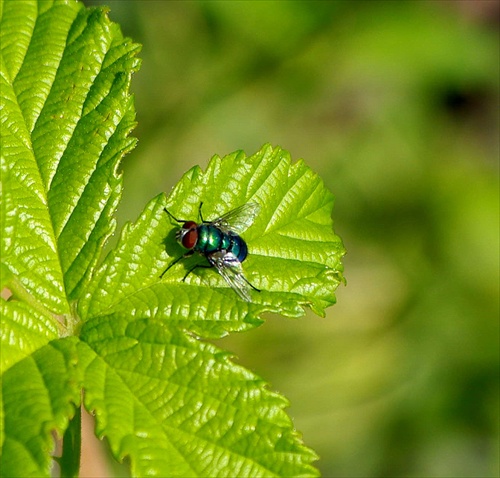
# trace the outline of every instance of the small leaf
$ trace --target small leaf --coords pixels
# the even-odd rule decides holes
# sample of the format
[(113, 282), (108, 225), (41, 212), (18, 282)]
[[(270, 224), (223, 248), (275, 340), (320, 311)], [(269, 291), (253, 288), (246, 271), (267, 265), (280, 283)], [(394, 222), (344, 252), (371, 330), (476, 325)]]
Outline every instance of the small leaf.
[[(334, 199), (320, 178), (301, 161), (292, 164), (289, 155), (280, 149), (266, 146), (248, 159), (241, 151), (221, 159), (215, 156), (210, 162), (205, 173), (195, 167), (185, 175), (171, 193), (166, 203), (161, 195), (148, 205), (136, 224), (127, 226), (115, 250), (109, 254), (79, 305), (80, 314), (85, 318), (116, 312), (128, 311), (134, 316), (162, 318), (204, 336), (213, 337), (255, 326), (261, 322), (260, 315), (266, 310), (294, 317), (302, 315), (304, 305), (322, 315), (325, 308), (335, 302), (334, 290), (343, 279), (341, 260), (344, 250), (342, 243), (332, 230), (331, 211)], [(191, 274), (185, 281), (181, 281), (189, 267), (197, 263), (206, 264), (206, 260), (200, 256), (180, 262), (160, 279), (162, 271), (185, 252), (175, 241), (174, 234), (179, 227), (162, 210), (166, 206), (175, 217), (198, 220), (199, 203), (203, 201), (203, 217), (213, 219), (247, 202), (257, 202), (262, 209), (254, 224), (242, 235), (249, 246), (249, 255), (243, 266), (246, 276), (261, 292), (252, 291), (252, 303), (242, 301), (213, 269)]]
[(85, 406), (96, 414), (98, 436), (107, 436), (114, 454), (120, 460), (130, 456), (133, 476), (176, 476), (180, 477), (233, 476), (317, 476), (317, 471), (309, 464), (317, 458), (313, 452), (300, 443), (290, 420), (282, 409), (289, 404), (284, 398), (266, 390), (263, 380), (230, 361), (228, 354), (213, 346), (190, 337), (156, 320), (134, 319), (127, 315), (116, 314), (92, 319), (84, 325), (81, 336), (88, 346), (84, 353), (89, 357), (85, 375)]

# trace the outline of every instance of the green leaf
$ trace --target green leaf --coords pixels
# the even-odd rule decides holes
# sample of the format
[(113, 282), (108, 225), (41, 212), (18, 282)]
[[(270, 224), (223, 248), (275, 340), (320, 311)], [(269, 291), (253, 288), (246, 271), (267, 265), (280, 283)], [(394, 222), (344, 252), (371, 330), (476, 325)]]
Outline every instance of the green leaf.
[[(293, 317), (303, 315), (305, 305), (322, 316), (325, 308), (335, 302), (334, 290), (343, 279), (341, 260), (344, 250), (341, 240), (333, 233), (331, 215), (333, 197), (320, 178), (301, 161), (293, 164), (285, 151), (267, 146), (249, 158), (240, 151), (222, 158), (213, 157), (204, 173), (197, 166), (184, 175), (167, 200), (160, 196), (152, 201), (135, 224), (125, 227), (116, 249), (109, 254), (79, 303), (79, 313), (85, 319), (114, 312), (128, 312), (134, 317), (154, 317), (193, 331), (202, 336), (214, 337), (256, 326), (261, 322), (260, 316), (265, 310)], [(254, 223), (243, 235), (249, 247), (249, 256), (243, 265), (246, 276), (261, 292), (252, 291), (252, 303), (242, 301), (215, 270), (203, 270), (181, 281), (189, 267), (207, 260), (195, 257), (175, 266), (160, 280), (161, 271), (186, 251), (175, 243), (175, 231), (180, 227), (163, 212), (165, 205), (175, 217), (198, 220), (198, 207), (202, 200), (204, 218), (213, 219), (246, 202), (259, 202), (261, 211)]]
[(122, 37), (116, 26), (110, 23), (102, 9), (84, 9), (81, 4), (73, 2), (29, 2), (3, 1), (1, 22), (2, 42), (1, 70), (2, 150), (1, 164), (2, 180), (2, 219), (7, 232), (2, 242), (2, 262), (18, 280), (19, 284), (8, 284), (14, 292), (22, 287), (49, 311), (58, 314), (70, 314), (69, 300), (77, 297), (79, 288), (84, 284), (97, 260), (103, 243), (113, 230), (112, 216), (119, 198), (122, 180), (114, 173), (120, 159), (135, 143), (126, 137), (133, 125), (134, 111), (128, 92), (131, 71), (138, 66), (134, 57), (138, 47)]
[(114, 455), (120, 459), (130, 456), (133, 476), (249, 476), (317, 476), (317, 471), (309, 464), (318, 457), (299, 442), (290, 420), (282, 409), (289, 404), (284, 398), (267, 390), (262, 380), (240, 366), (231, 363), (228, 354), (213, 346), (188, 336), (175, 327), (166, 326), (162, 320), (134, 319), (127, 315), (114, 314), (109, 316), (92, 319), (83, 326), (81, 337), (87, 344), (85, 354), (90, 358), (85, 375), (85, 406), (96, 414), (98, 436), (108, 436)]
[[(274, 311), (293, 316), (302, 315), (305, 304), (320, 313), (335, 300), (334, 290), (342, 279), (340, 259), (344, 251), (341, 241), (332, 231), (331, 211), (333, 199), (321, 180), (301, 161), (294, 164), (283, 150), (266, 146), (249, 159), (241, 152), (210, 160), (206, 173), (195, 167), (183, 177), (167, 200), (161, 195), (152, 200), (136, 223), (125, 227), (115, 249), (110, 252), (79, 302), (79, 312), (85, 322), (80, 335), (94, 355), (85, 372), (85, 406), (96, 414), (98, 435), (108, 437), (114, 456), (121, 460), (129, 456), (133, 474), (171, 476), (313, 476), (318, 473), (311, 465), (316, 455), (301, 443), (283, 409), (288, 404), (285, 399), (266, 390), (265, 382), (231, 362), (227, 354), (212, 346), (189, 337), (184, 330), (208, 337), (220, 336), (228, 332), (253, 327), (261, 322), (260, 313)], [(243, 265), (250, 281), (263, 290), (252, 294), (253, 303), (242, 301), (215, 271), (211, 269), (182, 283), (186, 268), (180, 265), (160, 279), (164, 268), (183, 253), (173, 237), (179, 226), (162, 210), (166, 205), (176, 217), (196, 219), (200, 201), (204, 201), (205, 218), (216, 217), (246, 202), (259, 202), (262, 211), (244, 235), (251, 253)]]
[(0, 303), (0, 315), (2, 318), (1, 325), (2, 327), (0, 339), (0, 345), (2, 353), (0, 355), (0, 373), (2, 373), (16, 363), (26, 357), (28, 357), (34, 352), (52, 340), (58, 338), (58, 328), (52, 317), (34, 310), (28, 304), (18, 301), (11, 301), (7, 302), (2, 300)]
[(0, 0), (0, 147), (1, 186), (0, 213), (2, 232), (0, 249), (1, 321), (1, 347), (0, 366), (2, 386), (2, 400), (0, 430), (2, 476), (49, 476), (54, 432), (61, 435), (80, 400), (82, 382), (75, 338), (57, 338), (78, 331), (74, 302), (95, 268), (104, 242), (114, 229), (114, 214), (121, 191), (121, 179), (116, 170), (121, 157), (134, 146), (134, 140), (127, 137), (134, 123), (133, 103), (128, 91), (131, 73), (139, 66), (135, 56), (139, 47), (123, 37), (118, 27), (110, 22), (104, 9), (87, 9), (79, 2), (46, 0), (34, 1)]
[(53, 447), (53, 430), (60, 436), (67, 426), (68, 418), (72, 416), (76, 405), (80, 404), (81, 380), (77, 366), (76, 338), (67, 338), (53, 341), (39, 349), (7, 370), (2, 376), (2, 422), (4, 429), (1, 436), (2, 448), (0, 459), (0, 469), (4, 477), (50, 476), (51, 454)]

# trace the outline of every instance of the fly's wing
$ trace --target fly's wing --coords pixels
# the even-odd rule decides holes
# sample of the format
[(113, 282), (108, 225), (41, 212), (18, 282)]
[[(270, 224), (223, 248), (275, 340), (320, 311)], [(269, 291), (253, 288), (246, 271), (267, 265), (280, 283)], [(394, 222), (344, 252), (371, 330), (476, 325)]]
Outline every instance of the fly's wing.
[(251, 303), (251, 298), (249, 292), (250, 287), (244, 276), (241, 263), (234, 254), (222, 251), (218, 251), (207, 256), (208, 261), (216, 268), (219, 273), (236, 293), (244, 300)]
[(231, 231), (239, 234), (246, 230), (253, 222), (260, 210), (260, 205), (256, 203), (251, 202), (243, 205), (229, 212), (217, 219), (210, 222), (225, 232)]

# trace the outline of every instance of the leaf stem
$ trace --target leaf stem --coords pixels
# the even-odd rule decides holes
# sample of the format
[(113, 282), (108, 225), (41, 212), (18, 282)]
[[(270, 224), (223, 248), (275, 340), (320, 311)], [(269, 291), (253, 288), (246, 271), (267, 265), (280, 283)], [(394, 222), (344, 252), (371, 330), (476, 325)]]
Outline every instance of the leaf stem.
[(72, 419), (71, 419), (63, 437), (63, 449), (62, 454), (59, 460), (60, 468), (60, 474), (61, 478), (77, 478), (79, 475), (81, 448), (81, 407), (77, 407), (75, 414)]

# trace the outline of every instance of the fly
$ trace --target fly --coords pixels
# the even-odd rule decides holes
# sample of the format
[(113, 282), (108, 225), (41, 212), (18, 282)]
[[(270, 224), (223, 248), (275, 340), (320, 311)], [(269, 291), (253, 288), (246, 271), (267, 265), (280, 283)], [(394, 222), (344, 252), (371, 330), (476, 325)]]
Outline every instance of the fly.
[(199, 207), (200, 224), (190, 220), (177, 219), (165, 207), (164, 210), (173, 220), (182, 225), (176, 234), (176, 239), (188, 252), (176, 259), (165, 269), (160, 278), (173, 266), (182, 259), (197, 253), (205, 257), (210, 265), (195, 265), (186, 273), (182, 280), (184, 281), (191, 272), (198, 268), (210, 268), (214, 267), (236, 293), (244, 300), (250, 302), (251, 298), (249, 292), (250, 288), (261, 292), (245, 278), (241, 264), (247, 256), (248, 250), (246, 243), (239, 235), (251, 225), (259, 211), (261, 207), (256, 203), (247, 203), (212, 221), (204, 221), (202, 214), (202, 201)]

